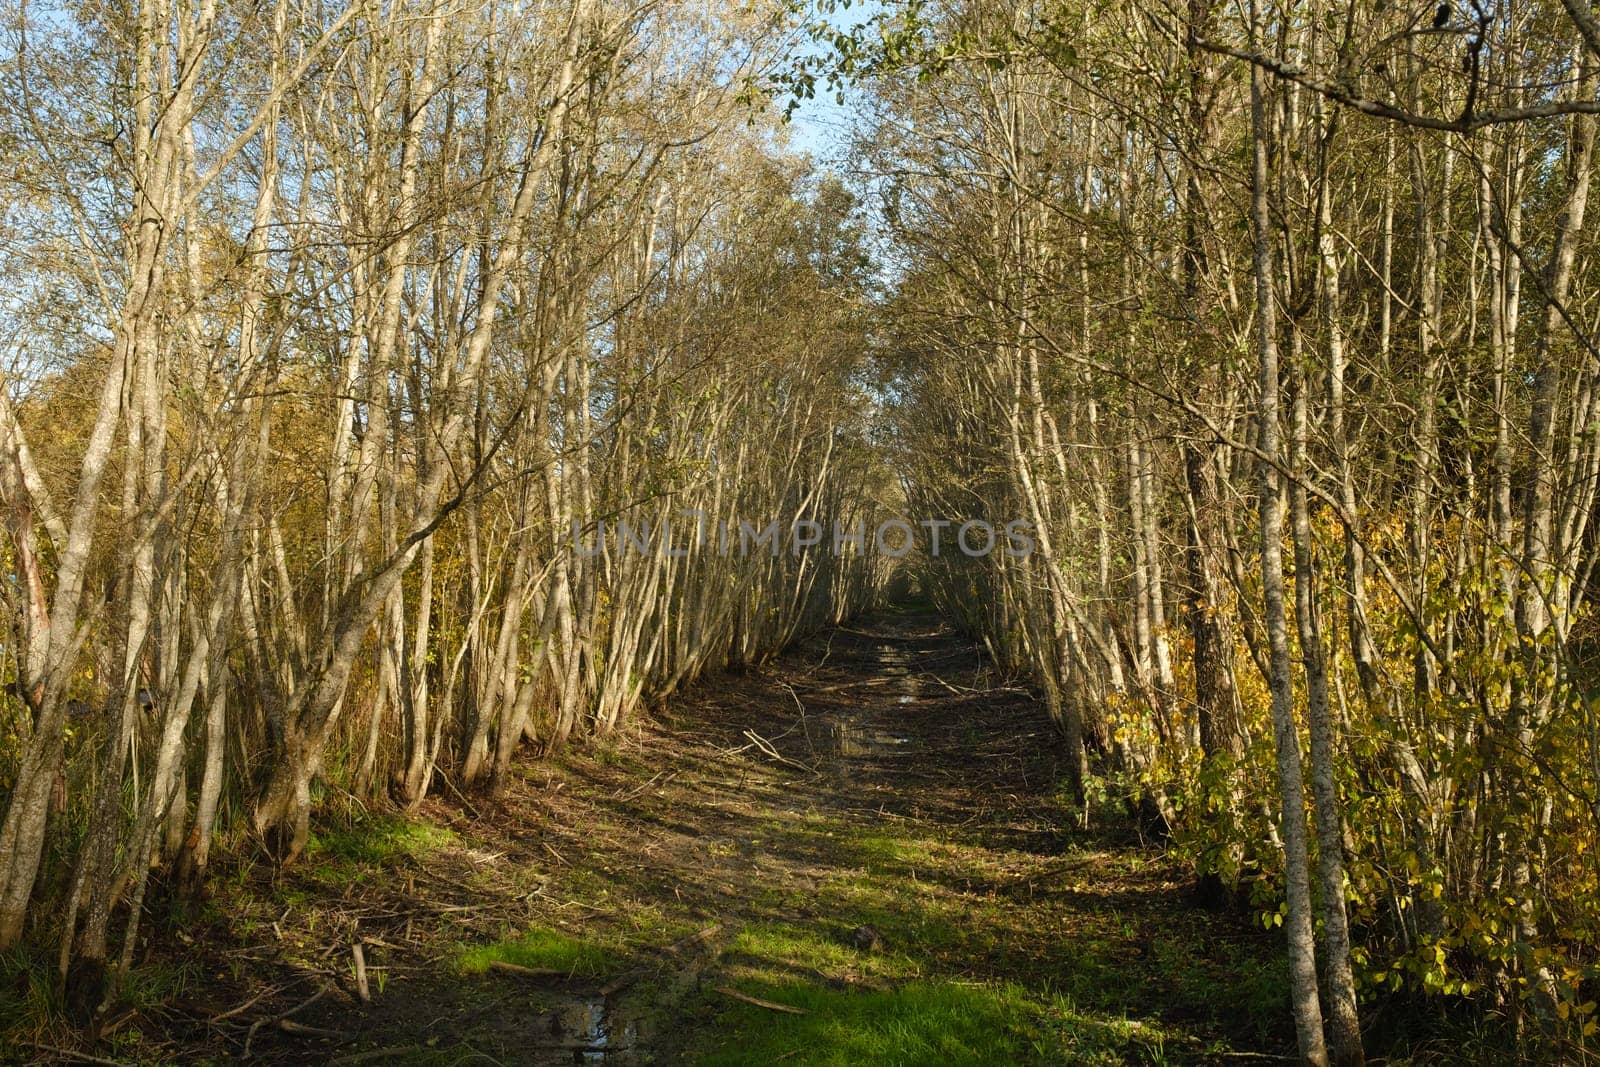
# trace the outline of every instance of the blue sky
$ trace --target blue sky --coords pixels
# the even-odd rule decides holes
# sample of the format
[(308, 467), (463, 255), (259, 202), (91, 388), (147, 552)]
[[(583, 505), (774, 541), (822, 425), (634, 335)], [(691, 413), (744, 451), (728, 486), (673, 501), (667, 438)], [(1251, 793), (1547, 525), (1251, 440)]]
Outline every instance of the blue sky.
[[(817, 95), (809, 100), (802, 101), (793, 114), (791, 123), (794, 148), (811, 153), (820, 165), (838, 164), (847, 150), (849, 119), (848, 108), (839, 106), (831, 92), (819, 84)], [(820, 14), (829, 24), (842, 29), (853, 28), (881, 10), (884, 5), (877, 0), (855, 0), (849, 8)], [(815, 19), (819, 15), (814, 12), (808, 17)]]
[(820, 93), (816, 98), (802, 102), (793, 114), (790, 125), (793, 146), (798, 150), (808, 152), (822, 165), (834, 164), (840, 159), (846, 146), (848, 123), (848, 112), (836, 104), (831, 96), (825, 99)]

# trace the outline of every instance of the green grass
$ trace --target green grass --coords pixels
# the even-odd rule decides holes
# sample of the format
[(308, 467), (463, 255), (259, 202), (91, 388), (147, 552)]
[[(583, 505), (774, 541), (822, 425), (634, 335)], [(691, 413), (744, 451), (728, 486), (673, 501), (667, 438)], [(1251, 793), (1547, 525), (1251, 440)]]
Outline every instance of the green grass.
[(488, 970), (492, 962), (502, 962), (535, 969), (548, 969), (583, 977), (598, 977), (623, 969), (626, 960), (613, 947), (590, 940), (583, 940), (555, 930), (533, 927), (519, 935), (489, 944), (463, 948), (456, 960), (457, 968), (462, 974), (481, 974)]
[(54, 968), (43, 952), (31, 953), (24, 948), (15, 948), (0, 954), (0, 1062), (7, 1062), (8, 1044), (43, 1033), (58, 1015), (61, 1007), (54, 988)]
[(375, 817), (358, 821), (346, 826), (326, 829), (311, 836), (307, 849), (307, 857), (323, 857), (374, 866), (387, 866), (402, 858), (419, 860), (457, 842), (457, 835), (449, 829), (429, 822), (387, 817)]
[[(1048, 783), (1020, 798), (975, 787), (960, 776), (921, 775), (898, 785), (931, 793), (932, 809), (880, 808), (879, 781), (842, 776), (801, 779), (761, 764), (715, 760), (693, 747), (671, 777), (641, 791), (671, 754), (658, 739), (639, 746), (616, 739), (537, 765), (533, 792), (561, 802), (507, 827), (492, 819), (447, 826), (380, 815), (324, 813), (304, 864), (265, 880), (260, 869), (240, 862), (226, 892), (205, 906), (207, 921), (247, 943), (270, 939), (285, 966), (319, 968), (321, 946), (348, 936), (347, 891), (354, 883), (375, 909), (434, 890), (434, 878), (410, 878), (421, 867), (437, 871), (487, 908), (467, 917), (453, 907), (412, 934), (444, 968), (416, 968), (410, 948), (374, 948), (368, 964), (397, 977), (377, 999), (414, 998), (418, 1010), (397, 1013), (376, 1044), (407, 1049), (393, 1060), (420, 1067), (520, 1061), (528, 1055), (515, 1030), (622, 975), (635, 979), (607, 1001), (613, 1022), (657, 1062), (721, 1064), (1202, 1064), (1244, 1048), (1287, 1048), (1281, 948), (1252, 928), (1240, 932), (1185, 905), (1171, 859), (1131, 847), (1124, 832), (1070, 832), (1078, 817)], [(49, 982), (28, 983), (29, 961), (0, 956), (0, 1019), (48, 1017)], [(152, 972), (129, 999), (157, 1004), (198, 976)], [(132, 1063), (161, 1038), (142, 1018), (127, 1024), (115, 1058)], [(981, 721), (951, 720), (939, 737), (956, 748), (989, 736)], [(483, 977), (498, 962), (572, 977), (530, 982)], [(209, 970), (255, 981), (243, 956), (224, 955)], [(718, 987), (801, 1009), (806, 1015), (778, 1012), (726, 996)], [(867, 923), (883, 935), (877, 951), (862, 952), (851, 933)], [(714, 924), (720, 932), (679, 951), (663, 950)], [(1115, 828), (1121, 813), (1109, 805), (1094, 826)]]
[(890, 951), (863, 954), (846, 942), (850, 931), (844, 927), (817, 929), (792, 923), (777, 922), (756, 924), (741, 930), (723, 953), (723, 960), (739, 968), (737, 973), (771, 983), (780, 982), (797, 975), (840, 981), (867, 976), (874, 978), (900, 979), (918, 976), (922, 968), (917, 961), (901, 953)]
[(865, 991), (837, 990), (806, 983), (761, 984), (739, 983), (743, 992), (808, 1012), (795, 1016), (737, 1002), (720, 1017), (715, 1046), (697, 1049), (692, 1060), (706, 1067), (775, 1062), (814, 1065), (939, 1065), (1049, 1063), (1111, 1064), (1164, 1062), (1161, 1031), (1135, 1022), (1108, 1022), (1077, 1014), (1067, 1002), (1011, 983), (972, 984), (949, 980), (912, 981), (890, 989)]
[(858, 834), (847, 840), (848, 844), (856, 853), (860, 861), (868, 865), (875, 873), (919, 866), (925, 867), (934, 859), (929, 843), (919, 839), (881, 834)]
[[(1086, 1012), (1047, 983), (981, 982), (934, 976), (945, 944), (906, 936), (910, 924), (893, 924), (886, 915), (879, 924), (889, 943), (883, 951), (866, 954), (851, 946), (845, 925), (813, 926), (786, 922), (756, 923), (740, 931), (721, 956), (731, 986), (748, 995), (801, 1009), (806, 1015), (790, 1015), (708, 993), (708, 1006), (716, 1012), (717, 1026), (700, 1031), (688, 1058), (704, 1065), (755, 1063), (856, 1064), (1164, 1063), (1169, 1037), (1159, 1024)], [(916, 946), (912, 952), (896, 950), (895, 944)]]

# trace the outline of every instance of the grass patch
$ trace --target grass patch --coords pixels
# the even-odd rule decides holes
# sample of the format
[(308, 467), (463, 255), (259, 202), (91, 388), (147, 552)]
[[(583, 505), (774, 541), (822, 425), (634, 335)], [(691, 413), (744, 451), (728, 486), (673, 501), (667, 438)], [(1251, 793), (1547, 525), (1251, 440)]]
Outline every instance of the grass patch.
[[(982, 714), (926, 691), (915, 707), (803, 692), (813, 734), (828, 716), (913, 739), (897, 759), (825, 763), (813, 777), (735, 751), (745, 712), (688, 707), (678, 733), (657, 726), (517, 768), (502, 817), (445, 824), (355, 813), (322, 817), (304, 865), (270, 873), (248, 853), (218, 874), (219, 893), (202, 911), (212, 950), (203, 977), (234, 975), (220, 1012), (273, 981), (326, 965), (310, 957), (349, 934), (349, 900), (376, 914), (403, 916), (414, 893), (454, 905), (433, 916), (419, 909), (411, 936), (367, 955), (377, 976), (405, 974), (378, 998), (382, 1024), (339, 1053), (404, 1048), (390, 1060), (419, 1067), (521, 1061), (582, 1034), (565, 1014), (613, 976), (638, 977), (606, 1002), (611, 1030), (650, 1062), (725, 1064), (1209, 1064), (1238, 1050), (1289, 1049), (1280, 940), (1190, 908), (1174, 860), (1139, 848), (1112, 807), (1085, 832), (1057, 790), (1049, 744), (1019, 746), (1006, 730), (1048, 728), (1040, 713), (1001, 702)], [(35, 961), (0, 954), (0, 1019), (50, 1020), (50, 981), (29, 982)], [(875, 643), (844, 632), (803, 654), (818, 657), (812, 687), (885, 667)], [(162, 1062), (167, 1013), (152, 1011), (125, 1024), (110, 1051), (126, 1062)], [(741, 706), (779, 708), (786, 724), (794, 700), (766, 678), (791, 670), (785, 663), (749, 672), (729, 691)], [(130, 982), (129, 1001), (153, 1005), (189, 996), (202, 975), (154, 971)], [(479, 977), (498, 962), (572, 977), (533, 983)], [(258, 1050), (274, 1059), (306, 1054), (305, 1044), (258, 1035)], [(806, 1010), (805, 1016), (774, 1012), (715, 992), (717, 986)], [(216, 1031), (196, 1025), (176, 1061), (196, 1062)], [(274, 947), (276, 972), (262, 975), (258, 955), (230, 950), (262, 941)], [(896, 636), (912, 656), (929, 654), (920, 621)], [(882, 936), (874, 951), (862, 950), (853, 932), (868, 924)], [(665, 949), (716, 923), (718, 934), (669, 953)], [(53, 950), (41, 946), (37, 973), (53, 976)], [(438, 879), (405, 876), (425, 865)]]
[(762, 923), (743, 929), (723, 953), (723, 961), (738, 966), (740, 974), (769, 982), (780, 981), (797, 974), (811, 974), (829, 979), (849, 979), (861, 975), (880, 977), (912, 977), (921, 973), (917, 963), (900, 954), (892, 952), (864, 954), (844, 942), (848, 932), (842, 928), (821, 930), (788, 923)]
[(490, 944), (463, 948), (457, 959), (457, 969), (464, 974), (482, 974), (496, 961), (523, 967), (554, 970), (581, 977), (596, 977), (620, 970), (625, 965), (622, 956), (609, 946), (577, 938), (559, 931), (536, 927), (516, 936)]
[(311, 835), (307, 848), (307, 856), (319, 856), (376, 866), (388, 865), (401, 858), (420, 860), (459, 841), (457, 835), (450, 829), (428, 822), (388, 817), (376, 817), (361, 820), (347, 826), (331, 828)]
[(744, 993), (805, 1010), (807, 1015), (784, 1014), (732, 1001), (720, 1017), (715, 1045), (692, 1050), (690, 1060), (706, 1067), (772, 1062), (848, 1067), (865, 1063), (880, 1065), (1070, 1063), (1075, 1064), (1162, 1063), (1164, 1039), (1159, 1029), (1128, 1020), (1103, 1021), (1078, 1014), (1059, 998), (1041, 997), (1016, 984), (970, 984), (947, 980), (909, 982), (894, 989), (862, 992), (836, 990), (804, 983), (741, 985)]
[(858, 860), (876, 872), (892, 870), (902, 867), (925, 867), (933, 863), (933, 854), (928, 844), (919, 840), (882, 834), (861, 834), (841, 843), (854, 851)]
[(0, 1062), (12, 1062), (7, 1055), (14, 1052), (20, 1063), (22, 1042), (45, 1036), (59, 1014), (61, 1006), (55, 993), (53, 961), (48, 961), (42, 952), (32, 956), (25, 948), (19, 947), (0, 954)]

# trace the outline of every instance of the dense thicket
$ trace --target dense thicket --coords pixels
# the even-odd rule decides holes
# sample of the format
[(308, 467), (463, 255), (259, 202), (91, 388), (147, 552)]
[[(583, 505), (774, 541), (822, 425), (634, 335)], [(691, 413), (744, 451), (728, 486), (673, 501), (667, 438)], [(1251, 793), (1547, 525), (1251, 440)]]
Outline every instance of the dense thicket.
[[(520, 748), (606, 732), (707, 669), (750, 661), (878, 596), (886, 562), (832, 540), (896, 499), (914, 519), (1031, 523), (1033, 553), (928, 553), (924, 577), (942, 608), (1039, 688), (1063, 728), (1070, 796), (1082, 812), (1107, 788), (1287, 935), (1299, 1047), (1307, 1062), (1359, 1063), (1361, 998), (1401, 990), (1513, 1015), (1556, 1058), (1593, 1046), (1600, 928), (1600, 705), (1593, 604), (1600, 469), (1600, 269), (1591, 217), (1600, 27), (1585, 0), (1456, 6), (1359, 0), (912, 3), (883, 11), (789, 81), (809, 93), (821, 63), (865, 89), (855, 158), (879, 211), (884, 263), (870, 266), (854, 198), (787, 155), (755, 92), (778, 60), (790, 11), (600, 0), (298, 4), (136, 0), (8, 8), (0, 67), (1, 462), (6, 688), (0, 702), (0, 947), (54, 945), (57, 974), (89, 1010), (131, 959), (147, 896), (197, 885), (217, 844), (259, 839), (294, 860), (318, 806), (415, 805), (434, 787), (498, 789)], [(797, 519), (822, 523), (822, 545), (795, 553), (785, 533)], [(748, 549), (739, 523), (782, 538)]]
[(1076, 754), (1070, 790), (1083, 801), (1085, 750), (1215, 879), (1252, 893), (1267, 923), (1286, 926), (1302, 1055), (1309, 1061), (1358, 1062), (1357, 994), (1403, 988), (1526, 1013), (1564, 1058), (1592, 1041), (1600, 886), (1600, 726), (1592, 603), (1600, 445), (1600, 266), (1590, 211), (1600, 38), (1585, 4), (1159, 3), (949, 3), (894, 9), (836, 48), (834, 69), (871, 86), (862, 141), (901, 271), (884, 330), (907, 476), (932, 510), (1035, 521), (1040, 549), (1029, 559), (944, 557), (931, 570), (940, 604), (1045, 690)]
[(71, 998), (92, 1011), (109, 970), (127, 969), (147, 893), (200, 879), (219, 836), (258, 835), (290, 860), (304, 848), (316, 804), (415, 806), (442, 775), (453, 789), (500, 786), (524, 740), (547, 750), (576, 734), (605, 732), (707, 668), (753, 660), (870, 600), (882, 579), (862, 552), (727, 551), (721, 529), (863, 518), (883, 478), (857, 428), (864, 267), (853, 200), (835, 183), (812, 180), (738, 95), (773, 59), (779, 11), (585, 0), (469, 5), (354, 0), (347, 6), (140, 0), (9, 8), (0, 70), (5, 348), (0, 401), (7, 693), (0, 705), (0, 947), (55, 941)]

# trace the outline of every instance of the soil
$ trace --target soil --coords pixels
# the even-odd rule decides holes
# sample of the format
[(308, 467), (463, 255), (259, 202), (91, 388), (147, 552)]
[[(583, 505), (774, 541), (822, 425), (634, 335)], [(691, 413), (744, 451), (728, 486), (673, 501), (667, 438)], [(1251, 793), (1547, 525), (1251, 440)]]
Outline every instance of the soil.
[[(155, 976), (109, 1019), (93, 1055), (119, 1062), (619, 1064), (741, 1060), (740, 1050), (793, 1063), (829, 1062), (828, 1041), (896, 1049), (894, 1031), (876, 1032), (873, 1011), (827, 1031), (828, 1012), (930, 989), (978, 991), (1018, 1028), (1016, 1057), (1041, 1062), (1213, 1062), (1292, 1053), (1277, 940), (1243, 916), (1198, 908), (1182, 863), (1144, 841), (1114, 809), (1096, 809), (1087, 829), (1060, 793), (1058, 731), (1026, 690), (993, 675), (980, 655), (933, 615), (888, 612), (807, 639), (765, 666), (707, 679), (623, 734), (549, 759), (526, 761), (500, 797), (458, 796), (448, 782), (413, 825), (372, 814), (322, 836), (303, 862), (282, 872), (238, 847), (203, 905), (151, 918), (152, 941), (139, 972)], [(933, 1022), (904, 1041), (947, 1041), (959, 1019)], [(363, 1002), (352, 945), (361, 944), (369, 998)]]

